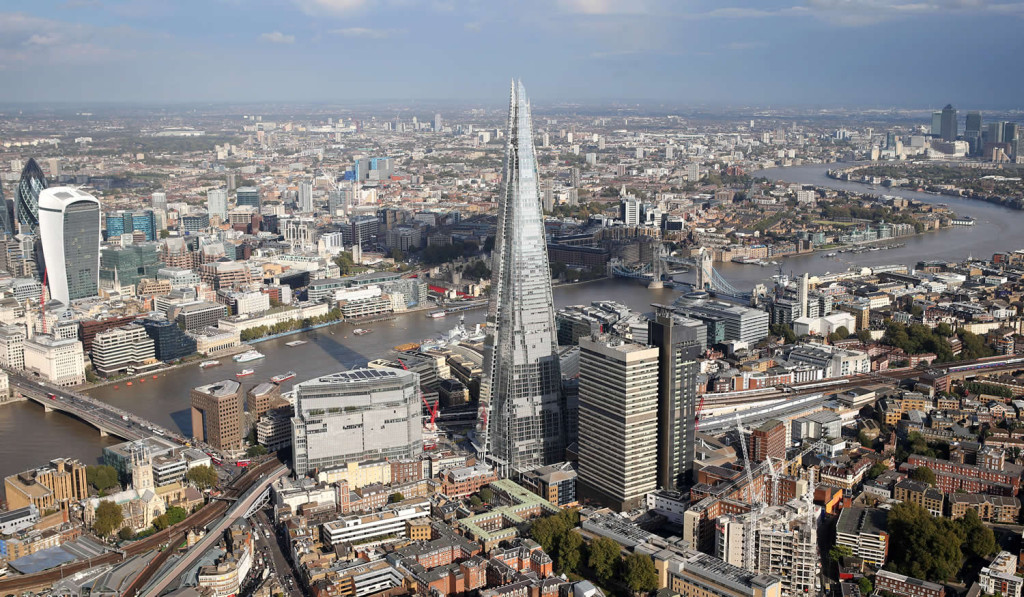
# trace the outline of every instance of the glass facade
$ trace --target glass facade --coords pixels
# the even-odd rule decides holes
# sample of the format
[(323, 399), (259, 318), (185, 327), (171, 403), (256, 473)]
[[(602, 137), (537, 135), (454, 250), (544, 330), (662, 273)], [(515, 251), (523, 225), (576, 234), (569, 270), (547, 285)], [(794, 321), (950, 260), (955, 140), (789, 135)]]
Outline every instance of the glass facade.
[(22, 233), (38, 235), (39, 223), (38, 207), (39, 203), (39, 195), (42, 190), (47, 188), (48, 184), (42, 171), (34, 159), (29, 159), (22, 172), (15, 194), (15, 212), (18, 222), (21, 226)]
[(260, 196), (257, 187), (239, 187), (236, 192), (236, 206), (252, 206), (259, 209), (261, 206)]
[(136, 212), (126, 211), (113, 212), (106, 215), (106, 230), (107, 240), (129, 232), (139, 231), (144, 232), (146, 241), (155, 241), (157, 236), (155, 214), (150, 210)]
[(14, 235), (13, 219), (11, 217), (11, 213), (8, 208), (8, 203), (4, 197), (2, 186), (0, 183), (0, 234)]
[(498, 217), (484, 362), (485, 374), (481, 392), (481, 413), (478, 429), (478, 439), (488, 459), (505, 475), (561, 460), (563, 456), (565, 431), (560, 392), (561, 380), (555, 332), (551, 279), (541, 207), (529, 101), (521, 83), (512, 83), (502, 186)]
[(123, 248), (117, 247), (104, 249), (100, 256), (100, 279), (106, 282), (115, 282), (125, 286), (135, 286), (144, 278), (156, 278), (158, 270), (166, 265), (159, 259), (159, 246), (156, 242), (136, 245), (131, 245)]
[(156, 359), (166, 362), (185, 357), (196, 352), (196, 340), (181, 330), (173, 321), (157, 319), (146, 319), (141, 322), (148, 336), (154, 340)]
[(98, 292), (98, 250), (100, 242), (99, 215), (99, 204), (94, 201), (76, 201), (66, 206), (64, 217), (65, 273), (67, 277), (69, 298), (72, 300), (96, 296)]

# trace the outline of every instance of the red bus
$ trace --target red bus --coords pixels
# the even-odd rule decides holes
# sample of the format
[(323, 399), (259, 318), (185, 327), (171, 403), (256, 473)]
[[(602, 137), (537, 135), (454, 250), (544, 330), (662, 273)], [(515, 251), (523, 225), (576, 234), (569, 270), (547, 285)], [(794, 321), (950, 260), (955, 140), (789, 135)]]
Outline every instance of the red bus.
[(218, 465), (218, 466), (222, 464), (222, 462), (219, 458), (213, 457), (211, 457), (211, 462), (212, 460), (213, 464)]
[(250, 462), (250, 460), (240, 460), (236, 462), (236, 467), (245, 467), (249, 466)]

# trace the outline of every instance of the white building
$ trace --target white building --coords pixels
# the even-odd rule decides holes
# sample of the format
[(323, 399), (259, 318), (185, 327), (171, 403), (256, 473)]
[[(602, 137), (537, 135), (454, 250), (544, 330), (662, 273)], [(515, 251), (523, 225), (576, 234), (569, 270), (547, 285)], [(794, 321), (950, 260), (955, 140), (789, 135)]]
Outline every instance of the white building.
[(19, 325), (0, 326), (0, 367), (13, 370), (21, 370), (25, 368), (24, 345), (26, 338), (26, 333), (24, 327)]
[(155, 341), (147, 335), (145, 328), (141, 325), (135, 324), (130, 324), (96, 334), (92, 347), (92, 362), (97, 373), (104, 376), (108, 376), (126, 372), (131, 373), (138, 367), (155, 363)]
[(429, 517), (430, 511), (430, 500), (424, 497), (407, 500), (380, 512), (366, 515), (345, 516), (335, 521), (324, 523), (321, 527), (321, 539), (333, 547), (345, 542), (362, 542), (380, 537), (395, 536), (406, 537), (406, 522)]
[(55, 385), (64, 386), (72, 386), (81, 384), (85, 382), (85, 363), (83, 347), (81, 341), (70, 339), (55, 339), (51, 336), (39, 334), (24, 342), (24, 361), (26, 370)]
[(984, 593), (993, 595), (998, 594), (1007, 597), (1021, 597), (1024, 579), (1016, 575), (1018, 557), (1006, 551), (1000, 551), (990, 564), (982, 569), (979, 575), (979, 583)]
[(852, 350), (841, 349), (828, 345), (801, 344), (792, 348), (787, 356), (788, 360), (799, 363), (805, 363), (823, 369), (825, 378), (841, 377), (870, 372), (870, 357), (864, 352)]
[(218, 216), (222, 222), (226, 222), (228, 218), (228, 194), (226, 189), (212, 189), (207, 192), (207, 210), (210, 216)]
[(852, 334), (856, 328), (856, 319), (853, 314), (843, 311), (837, 311), (823, 317), (799, 317), (793, 321), (793, 331), (798, 337), (805, 335), (827, 336), (835, 332), (838, 328), (843, 327)]
[(417, 458), (422, 452), (422, 417), (419, 388), (419, 377), (415, 372), (393, 369), (355, 369), (322, 376), (296, 385), (295, 416), (292, 420), (292, 444), (294, 452), (294, 469), (299, 476), (313, 470), (340, 466), (349, 462), (383, 458)]

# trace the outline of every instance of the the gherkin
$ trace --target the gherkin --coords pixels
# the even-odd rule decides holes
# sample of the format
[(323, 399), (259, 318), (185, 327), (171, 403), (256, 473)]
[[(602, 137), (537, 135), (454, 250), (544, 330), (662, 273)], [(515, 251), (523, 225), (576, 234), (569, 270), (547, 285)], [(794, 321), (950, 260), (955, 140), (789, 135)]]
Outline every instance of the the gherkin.
[(42, 170), (34, 159), (30, 159), (24, 167), (15, 192), (15, 214), (20, 227), (20, 233), (37, 235), (39, 228), (38, 202), (40, 192), (48, 187), (48, 184)]
[(512, 82), (502, 184), (493, 257), (493, 272), (484, 360), (485, 371), (478, 432), (487, 457), (506, 477), (539, 465), (561, 460), (564, 450), (563, 417), (560, 395), (561, 384), (554, 319), (551, 280), (539, 191), (539, 178), (533, 139), (530, 106), (522, 83)]

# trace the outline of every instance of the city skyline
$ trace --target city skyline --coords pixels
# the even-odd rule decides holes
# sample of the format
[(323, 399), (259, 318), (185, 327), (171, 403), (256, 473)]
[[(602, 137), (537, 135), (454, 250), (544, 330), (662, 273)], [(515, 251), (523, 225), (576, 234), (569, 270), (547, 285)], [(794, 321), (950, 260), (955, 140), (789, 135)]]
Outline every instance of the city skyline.
[[(1011, 73), (1016, 51), (994, 52), (968, 35), (935, 40), (937, 30), (984, 30), (986, 39), (1004, 39), (1009, 50), (1016, 48), (1024, 3), (990, 1), (914, 3), (907, 0), (799, 0), (747, 3), (586, 0), (535, 1), (515, 4), (442, 1), (299, 0), (241, 6), (234, 2), (194, 3), (78, 1), (45, 2), (1, 15), (0, 65), (8, 81), (0, 102), (155, 102), (364, 101), (369, 99), (495, 101), (490, 92), (510, 76), (529, 73), (533, 98), (540, 103), (627, 100), (678, 104), (922, 106), (946, 103), (988, 109), (1009, 107), (1023, 86)], [(279, 86), (254, 84), (269, 79), (283, 81)], [(943, 78), (921, 76), (930, 71), (947, 73)], [(344, 76), (324, 76), (340, 70)]]

